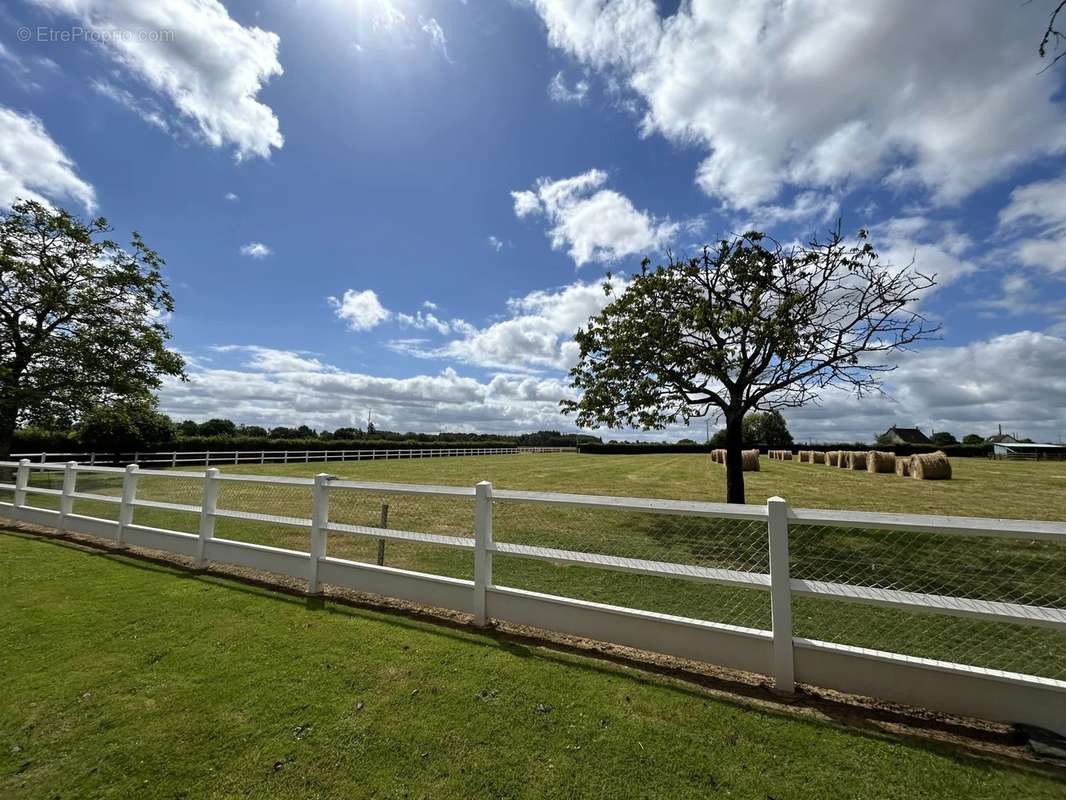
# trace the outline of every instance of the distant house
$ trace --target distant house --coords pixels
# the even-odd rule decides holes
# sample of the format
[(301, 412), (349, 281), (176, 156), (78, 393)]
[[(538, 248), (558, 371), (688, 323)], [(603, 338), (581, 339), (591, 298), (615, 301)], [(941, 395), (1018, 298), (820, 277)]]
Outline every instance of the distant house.
[(884, 444), (907, 445), (932, 445), (931, 440), (917, 428), (902, 428), (894, 426), (878, 437), (878, 442)]
[(1019, 439), (1009, 434), (1004, 434), (1002, 430), (1002, 426), (1000, 424), (998, 434), (988, 437), (986, 441), (992, 444), (1005, 444), (1018, 443)]

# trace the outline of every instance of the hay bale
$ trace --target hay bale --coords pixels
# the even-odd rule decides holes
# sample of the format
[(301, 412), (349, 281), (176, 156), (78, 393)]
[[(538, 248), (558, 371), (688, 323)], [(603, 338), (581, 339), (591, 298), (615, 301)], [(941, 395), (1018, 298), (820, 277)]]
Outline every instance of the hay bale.
[(829, 466), (837, 467), (839, 463), (841, 452), (839, 451), (827, 451), (825, 455), (825, 463)]
[(849, 456), (852, 451), (839, 451), (839, 460), (837, 466), (841, 469), (849, 469)]
[(783, 450), (779, 451), (782, 460), (788, 461), (793, 459), (793, 454), (791, 450)]
[(895, 467), (896, 457), (894, 453), (883, 451), (870, 451), (867, 455), (867, 470), (872, 473), (891, 473), (895, 471)]
[(758, 449), (751, 450), (742, 450), (742, 471), (760, 471), (760, 454)]
[(827, 453), (820, 451), (810, 451), (811, 463), (816, 464), (823, 464), (827, 463)]
[(898, 476), (905, 477), (909, 477), (911, 473), (911, 464), (912, 456), (901, 456), (896, 458), (895, 465), (895, 471)]
[(952, 467), (949, 459), (944, 451), (937, 451), (930, 454), (915, 454), (911, 460), (911, 477), (921, 480), (941, 480), (952, 479)]
[(852, 470), (860, 470), (865, 471), (867, 467), (867, 453), (864, 451), (853, 451), (848, 454), (847, 465), (847, 469)]

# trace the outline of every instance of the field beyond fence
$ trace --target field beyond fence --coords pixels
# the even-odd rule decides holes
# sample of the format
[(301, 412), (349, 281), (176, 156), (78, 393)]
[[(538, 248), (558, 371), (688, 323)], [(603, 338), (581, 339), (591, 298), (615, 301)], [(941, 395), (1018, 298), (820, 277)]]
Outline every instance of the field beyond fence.
[(1027, 723), (1066, 732), (1066, 523), (790, 508), (785, 499), (741, 507), (715, 503), (509, 490), (483, 482), (475, 486), (421, 485), (247, 474), (4, 462), (16, 480), (0, 485), (0, 515), (133, 545), (305, 579), (311, 593), (328, 584), (471, 614), (476, 625), (496, 619), (767, 675), (783, 694), (802, 683), (988, 719)]

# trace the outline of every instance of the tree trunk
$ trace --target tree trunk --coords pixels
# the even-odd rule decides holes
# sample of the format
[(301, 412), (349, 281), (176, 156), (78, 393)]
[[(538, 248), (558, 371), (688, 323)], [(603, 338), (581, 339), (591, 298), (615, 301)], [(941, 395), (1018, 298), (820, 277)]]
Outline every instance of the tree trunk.
[(743, 435), (743, 414), (726, 414), (726, 502), (741, 504), (745, 503), (745, 490), (742, 463)]
[(13, 448), (14, 436), (17, 425), (17, 409), (8, 408), (6, 403), (0, 403), (0, 461), (9, 460)]

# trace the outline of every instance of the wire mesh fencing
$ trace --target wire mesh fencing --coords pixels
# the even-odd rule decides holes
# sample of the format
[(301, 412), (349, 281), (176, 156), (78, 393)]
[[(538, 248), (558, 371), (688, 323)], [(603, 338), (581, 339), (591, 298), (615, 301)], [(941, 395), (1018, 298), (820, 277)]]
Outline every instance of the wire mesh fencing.
[[(312, 513), (312, 486), (305, 481), (256, 480), (238, 475), (220, 480), (216, 508), (215, 537), (256, 544), (307, 552), (311, 546), (309, 526)], [(239, 512), (250, 517), (235, 518), (226, 516), (226, 512)], [(284, 521), (270, 518), (283, 518)]]
[[(494, 541), (504, 543), (641, 560), (660, 564), (703, 567), (757, 574), (768, 573), (767, 529), (764, 520), (740, 520), (518, 501), (496, 501), (493, 512)], [(766, 630), (770, 628), (770, 597), (764, 589), (720, 585), (678, 577), (631, 573), (546, 560), (497, 553), (494, 559), (494, 583), (501, 585), (637, 609)]]
[[(821, 526), (793, 525), (789, 530), (792, 578), (943, 597), (1066, 610), (1066, 541), (959, 535), (926, 531), (863, 530)], [(1066, 680), (1066, 631), (1059, 628), (935, 613), (919, 609), (880, 606), (821, 597), (795, 597), (794, 602), (794, 632), (796, 636), (981, 667)]]

